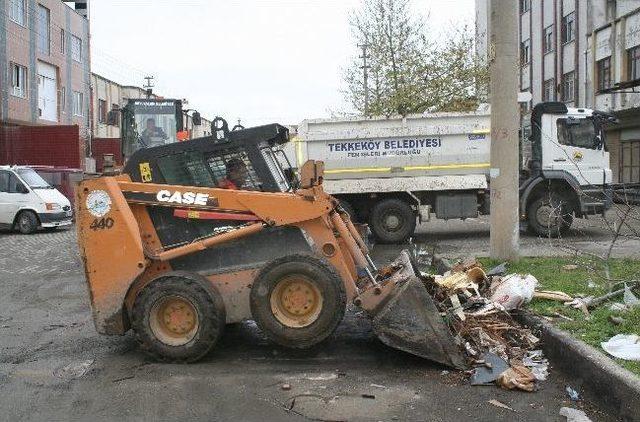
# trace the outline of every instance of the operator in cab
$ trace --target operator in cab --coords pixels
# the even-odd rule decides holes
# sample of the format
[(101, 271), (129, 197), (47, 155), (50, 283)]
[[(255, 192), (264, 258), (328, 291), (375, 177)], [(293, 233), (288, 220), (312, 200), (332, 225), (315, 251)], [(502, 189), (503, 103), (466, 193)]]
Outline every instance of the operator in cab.
[(226, 177), (219, 182), (218, 187), (224, 189), (238, 190), (243, 188), (246, 183), (248, 172), (246, 164), (240, 158), (233, 158), (226, 162)]
[(151, 146), (164, 145), (165, 141), (169, 139), (168, 137), (161, 127), (156, 126), (155, 120), (152, 118), (148, 118), (146, 121), (146, 126), (145, 130), (141, 133), (141, 138), (145, 146), (149, 147)]

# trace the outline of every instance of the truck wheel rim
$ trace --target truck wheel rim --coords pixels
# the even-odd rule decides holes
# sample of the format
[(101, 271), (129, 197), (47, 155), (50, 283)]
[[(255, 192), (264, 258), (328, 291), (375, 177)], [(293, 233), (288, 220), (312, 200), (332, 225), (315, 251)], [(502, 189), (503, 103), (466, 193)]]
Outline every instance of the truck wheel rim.
[(270, 296), (270, 302), (272, 313), (279, 322), (288, 327), (295, 328), (300, 328), (308, 326), (317, 320), (322, 309), (323, 299), (322, 294), (313, 281), (304, 275), (292, 275), (282, 279), (277, 283)]
[(540, 207), (537, 211), (536, 216), (537, 220), (541, 226), (549, 228), (553, 228), (557, 226), (560, 218), (558, 213), (556, 209), (549, 204), (545, 204)]
[(391, 212), (387, 212), (383, 217), (382, 221), (386, 230), (390, 232), (394, 232), (399, 231), (403, 227), (404, 223), (403, 218), (397, 214)]
[(180, 346), (186, 344), (194, 338), (199, 328), (199, 322), (197, 310), (193, 304), (187, 299), (183, 297), (175, 295), (162, 297), (154, 303), (151, 310), (149, 322), (152, 331), (156, 338), (167, 345), (176, 346)]

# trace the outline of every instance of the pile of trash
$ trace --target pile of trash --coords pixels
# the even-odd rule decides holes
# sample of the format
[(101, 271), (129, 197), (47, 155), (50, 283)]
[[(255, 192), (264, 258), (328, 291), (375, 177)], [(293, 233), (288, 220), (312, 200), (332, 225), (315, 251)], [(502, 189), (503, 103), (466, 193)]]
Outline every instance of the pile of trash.
[(453, 335), (464, 348), (464, 353), (472, 369), (469, 373), (471, 385), (485, 385), (494, 383), (505, 389), (517, 389), (527, 391), (536, 391), (537, 382), (545, 380), (548, 376), (548, 362), (539, 347), (540, 340), (528, 329), (515, 322), (509, 312), (520, 308), (532, 299), (538, 282), (533, 275), (507, 274), (505, 263), (485, 273), (481, 263), (473, 259), (455, 265), (448, 271), (441, 275), (433, 275), (423, 274), (424, 283), (440, 312), (448, 323)]

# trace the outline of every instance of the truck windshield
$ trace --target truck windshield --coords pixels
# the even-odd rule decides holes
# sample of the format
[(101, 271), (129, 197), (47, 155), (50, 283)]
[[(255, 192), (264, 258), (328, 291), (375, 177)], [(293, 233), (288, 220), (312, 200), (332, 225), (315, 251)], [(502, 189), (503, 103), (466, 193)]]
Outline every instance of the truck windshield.
[(602, 142), (599, 136), (600, 134), (596, 127), (595, 122), (589, 118), (577, 119), (567, 118), (557, 119), (558, 139), (560, 144), (583, 148), (596, 149), (600, 147)]
[(31, 169), (19, 169), (16, 171), (20, 177), (27, 185), (33, 189), (52, 189), (52, 187), (38, 174), (33, 170)]

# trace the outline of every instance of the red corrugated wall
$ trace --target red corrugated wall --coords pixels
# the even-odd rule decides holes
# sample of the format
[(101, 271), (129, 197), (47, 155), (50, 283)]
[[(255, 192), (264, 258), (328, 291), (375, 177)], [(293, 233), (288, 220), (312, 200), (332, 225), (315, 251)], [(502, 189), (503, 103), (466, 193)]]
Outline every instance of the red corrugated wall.
[(121, 142), (119, 138), (93, 138), (91, 143), (92, 149), (92, 155), (96, 162), (96, 172), (102, 172), (103, 168), (103, 154), (113, 154), (117, 165), (122, 165)]
[(76, 168), (83, 168), (83, 151), (79, 136), (79, 129), (77, 125), (69, 126), (6, 126), (0, 125), (0, 164), (49, 165), (54, 166)]

